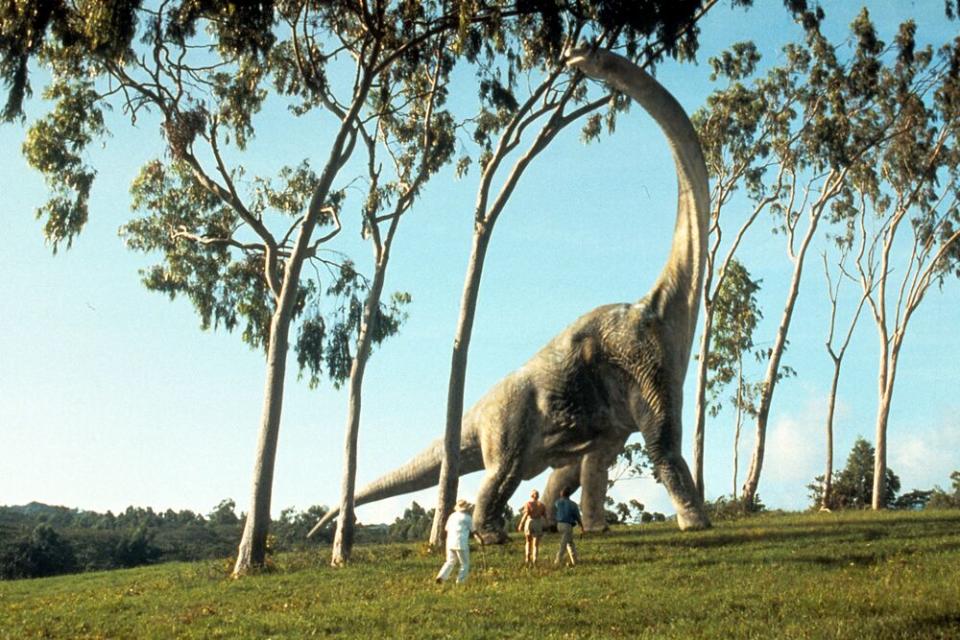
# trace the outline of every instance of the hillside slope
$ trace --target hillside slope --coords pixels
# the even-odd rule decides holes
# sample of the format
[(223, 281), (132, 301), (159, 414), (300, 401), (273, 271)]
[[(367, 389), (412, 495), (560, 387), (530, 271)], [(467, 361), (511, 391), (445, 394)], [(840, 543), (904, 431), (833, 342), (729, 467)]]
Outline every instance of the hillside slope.
[(127, 570), (0, 583), (0, 638), (300, 638), (329, 636), (367, 638), (857, 638), (960, 638), (960, 511), (769, 515), (718, 525), (709, 531), (681, 534), (668, 524), (623, 529), (579, 541), (582, 562), (576, 568), (556, 568), (550, 563), (559, 537), (549, 534), (543, 543), (548, 562), (533, 570), (522, 569), (522, 545), (517, 539), (502, 547), (473, 550), (474, 570), (467, 585), (435, 585), (432, 579), (442, 559), (424, 554), (417, 545), (360, 546), (353, 566), (335, 571), (320, 554), (280, 555), (273, 572), (236, 581), (228, 579), (229, 562), (181, 563)]

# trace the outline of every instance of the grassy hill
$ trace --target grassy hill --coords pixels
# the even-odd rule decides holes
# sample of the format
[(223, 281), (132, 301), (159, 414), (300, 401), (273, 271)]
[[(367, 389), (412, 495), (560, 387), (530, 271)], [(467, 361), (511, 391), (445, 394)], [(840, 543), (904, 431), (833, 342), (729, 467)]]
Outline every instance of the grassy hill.
[[(334, 571), (318, 553), (279, 555), (274, 572), (235, 581), (228, 578), (229, 562), (174, 563), (143, 568), (0, 583), (0, 638), (302, 638), (332, 636), (366, 638), (819, 638), (960, 638), (960, 511), (770, 515), (722, 524), (706, 532), (681, 534), (668, 524), (621, 529), (580, 540), (581, 565), (560, 569), (547, 562), (531, 571), (521, 567), (523, 545), (516, 539), (506, 546), (473, 551), (474, 570), (467, 585), (435, 585), (432, 579), (442, 560), (410, 544), (358, 547), (353, 566)], [(545, 554), (552, 557), (558, 536), (545, 537)]]

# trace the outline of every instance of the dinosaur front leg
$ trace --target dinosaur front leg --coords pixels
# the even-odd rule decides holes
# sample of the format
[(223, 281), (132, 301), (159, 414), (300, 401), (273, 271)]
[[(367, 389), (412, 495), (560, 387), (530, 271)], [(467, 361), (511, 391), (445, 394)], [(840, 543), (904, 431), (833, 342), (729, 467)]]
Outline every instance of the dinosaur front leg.
[(519, 485), (522, 478), (520, 461), (504, 460), (495, 466), (488, 468), (479, 490), (474, 515), (475, 528), (481, 536), (485, 544), (500, 544), (507, 541), (508, 537), (505, 531), (505, 523), (503, 515), (508, 501)]
[(654, 466), (655, 476), (665, 487), (677, 512), (678, 527), (682, 530), (696, 530), (710, 527), (710, 523), (688, 467), (680, 450), (680, 427), (678, 418), (675, 422), (665, 418), (659, 421), (658, 427), (643, 430), (648, 453)]
[(686, 462), (678, 452), (667, 452), (655, 465), (659, 478), (666, 488), (677, 511), (678, 526), (682, 530), (695, 530), (708, 528), (710, 524)]

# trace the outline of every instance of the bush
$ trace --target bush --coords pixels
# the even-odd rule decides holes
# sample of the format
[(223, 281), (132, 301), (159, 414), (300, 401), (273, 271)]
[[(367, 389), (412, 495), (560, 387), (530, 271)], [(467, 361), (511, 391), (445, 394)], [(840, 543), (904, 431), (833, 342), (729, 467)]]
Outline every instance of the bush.
[(6, 550), (0, 560), (0, 576), (7, 579), (43, 577), (72, 572), (76, 567), (76, 558), (72, 545), (58, 534), (53, 528), (45, 523), (37, 526), (29, 536), (22, 538)]
[(727, 520), (734, 520), (754, 515), (761, 512), (766, 511), (766, 507), (763, 503), (758, 493), (752, 502), (747, 501), (743, 499), (730, 496), (723, 496), (719, 497), (713, 502), (706, 502), (704, 506), (708, 516), (712, 520), (718, 521)]
[[(870, 508), (872, 504), (873, 478), (873, 470), (875, 451), (874, 447), (862, 437), (858, 437), (847, 459), (846, 467), (842, 471), (834, 472), (832, 479), (832, 489), (830, 499), (826, 506), (831, 509), (863, 509)], [(897, 508), (897, 493), (900, 489), (900, 478), (887, 466), (886, 473), (885, 493), (882, 504), (887, 508)], [(812, 502), (811, 508), (817, 509), (823, 506), (824, 476), (817, 476), (812, 484), (807, 486)]]
[(960, 471), (954, 471), (950, 476), (952, 483), (952, 492), (948, 492), (937, 486), (930, 492), (931, 494), (926, 506), (927, 508), (938, 509), (953, 509), (960, 508)]

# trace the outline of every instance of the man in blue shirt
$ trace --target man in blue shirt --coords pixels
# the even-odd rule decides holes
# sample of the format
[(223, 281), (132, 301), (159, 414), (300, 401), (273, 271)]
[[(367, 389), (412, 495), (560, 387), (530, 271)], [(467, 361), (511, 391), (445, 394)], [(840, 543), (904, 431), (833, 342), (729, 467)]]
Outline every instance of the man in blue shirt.
[(573, 539), (573, 529), (575, 525), (579, 525), (583, 533), (583, 527), (579, 508), (569, 497), (573, 491), (568, 487), (564, 487), (561, 492), (561, 497), (554, 503), (554, 516), (557, 523), (557, 528), (561, 535), (560, 546), (555, 559), (555, 564), (559, 564), (565, 552), (569, 557), (571, 567), (577, 563), (577, 554)]

